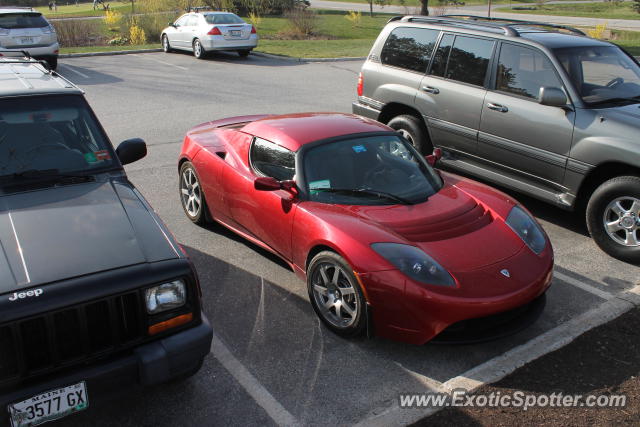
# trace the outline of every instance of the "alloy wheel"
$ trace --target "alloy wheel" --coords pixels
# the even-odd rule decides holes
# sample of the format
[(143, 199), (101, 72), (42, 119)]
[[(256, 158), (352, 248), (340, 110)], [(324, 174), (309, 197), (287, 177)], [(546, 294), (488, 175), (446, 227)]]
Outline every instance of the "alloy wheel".
[(197, 217), (200, 211), (202, 204), (202, 197), (200, 185), (193, 169), (188, 168), (183, 171), (181, 178), (181, 183), (180, 187), (181, 193), (181, 199), (185, 210), (190, 217)]
[(604, 211), (604, 227), (609, 237), (619, 244), (629, 247), (640, 247), (640, 199), (633, 197), (619, 197), (609, 203)]
[(357, 318), (360, 309), (355, 289), (349, 277), (340, 265), (333, 262), (323, 262), (314, 269), (312, 280), (312, 291), (315, 302), (323, 318), (332, 325), (339, 328), (347, 328), (353, 325)]

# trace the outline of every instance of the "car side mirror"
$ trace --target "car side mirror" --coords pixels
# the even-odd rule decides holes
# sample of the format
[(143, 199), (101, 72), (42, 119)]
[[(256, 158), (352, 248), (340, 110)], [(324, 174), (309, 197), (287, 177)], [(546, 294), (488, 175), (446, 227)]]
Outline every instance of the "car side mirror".
[(552, 106), (557, 107), (562, 107), (566, 106), (567, 102), (567, 97), (565, 93), (561, 88), (557, 87), (541, 87), (539, 91), (538, 102), (542, 105)]
[(169, 22), (168, 25), (174, 28), (176, 28), (179, 26), (174, 22)]
[(435, 148), (432, 154), (424, 156), (429, 165), (433, 167), (442, 157), (442, 150), (439, 148)]
[(254, 180), (254, 188), (259, 191), (275, 191), (281, 189), (281, 183), (272, 177), (259, 177)]
[(122, 142), (119, 145), (116, 149), (116, 153), (122, 165), (132, 163), (146, 156), (147, 152), (147, 149), (145, 141), (139, 138), (132, 138), (134, 139), (129, 139)]

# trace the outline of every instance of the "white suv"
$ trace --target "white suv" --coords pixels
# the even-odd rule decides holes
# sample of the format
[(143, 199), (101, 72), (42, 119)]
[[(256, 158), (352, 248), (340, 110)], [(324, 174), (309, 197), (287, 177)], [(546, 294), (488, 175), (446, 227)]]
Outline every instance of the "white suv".
[(39, 11), (38, 12), (31, 8), (4, 8), (0, 7), (0, 55), (9, 56), (11, 51), (21, 52), (22, 51), (26, 52), (33, 58), (46, 60), (52, 70), (57, 67), (57, 61), (59, 53), (59, 45), (55, 30)]

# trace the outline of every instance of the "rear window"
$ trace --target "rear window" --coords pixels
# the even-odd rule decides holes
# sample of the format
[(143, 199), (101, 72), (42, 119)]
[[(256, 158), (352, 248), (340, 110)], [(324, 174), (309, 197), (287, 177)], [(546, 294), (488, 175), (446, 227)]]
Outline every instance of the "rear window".
[(386, 41), (381, 53), (381, 61), (383, 64), (419, 72), (426, 72), (427, 67), (433, 51), (437, 38), (439, 34), (439, 30), (434, 30), (422, 28), (404, 27), (399, 27), (392, 31)]
[(0, 28), (9, 29), (34, 28), (40, 28), (47, 27), (49, 24), (40, 13), (13, 13), (11, 14), (0, 14)]
[(213, 24), (211, 25), (220, 24), (242, 24), (245, 22), (241, 18), (234, 14), (229, 13), (227, 14), (211, 14), (205, 15), (206, 20), (208, 24)]

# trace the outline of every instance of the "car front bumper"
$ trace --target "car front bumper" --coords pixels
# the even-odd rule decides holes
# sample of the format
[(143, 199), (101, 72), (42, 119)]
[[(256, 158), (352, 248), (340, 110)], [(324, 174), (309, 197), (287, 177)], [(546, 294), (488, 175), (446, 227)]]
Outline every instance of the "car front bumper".
[(121, 393), (134, 387), (156, 385), (189, 374), (199, 367), (204, 357), (209, 353), (212, 339), (212, 328), (203, 313), (202, 322), (196, 326), (166, 337), (160, 340), (147, 343), (135, 348), (128, 354), (84, 367), (77, 367), (62, 375), (55, 375), (39, 382), (0, 391), (0, 426), (8, 421), (7, 405), (18, 402), (47, 391), (75, 384), (83, 381), (86, 383), (89, 402), (93, 403), (101, 397)]
[[(475, 322), (484, 323), (491, 322), (495, 338), (523, 329), (508, 324), (521, 321), (506, 314), (520, 312), (529, 319), (521, 324), (529, 325), (541, 314), (540, 304), (544, 308), (544, 298), (535, 303), (546, 291), (551, 284), (553, 271), (553, 256), (550, 244), (540, 256), (536, 256), (525, 247), (516, 255), (499, 263), (464, 273), (452, 273), (464, 286), (460, 289), (421, 284), (410, 279), (398, 270), (391, 270), (368, 273), (358, 275), (365, 288), (370, 305), (375, 335), (391, 339), (420, 345), (429, 341), (448, 328), (463, 322), (467, 324)], [(455, 339), (456, 342), (471, 342), (491, 339), (485, 329), (480, 336), (470, 336), (466, 339)], [(505, 289), (505, 284), (513, 290), (509, 292), (492, 294), (491, 289)], [(506, 278), (499, 273), (501, 269), (509, 269), (512, 277)], [(504, 321), (503, 327), (494, 323), (502, 317)], [(473, 296), (468, 291), (469, 287), (477, 290)], [(487, 289), (486, 296), (482, 294), (482, 288)], [(525, 308), (532, 304), (531, 310)]]
[(201, 40), (203, 46), (206, 51), (225, 50), (251, 50), (258, 46), (258, 37), (254, 34), (247, 39), (227, 40), (222, 36), (211, 36), (203, 37)]

